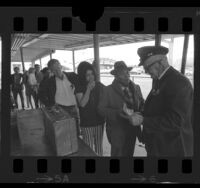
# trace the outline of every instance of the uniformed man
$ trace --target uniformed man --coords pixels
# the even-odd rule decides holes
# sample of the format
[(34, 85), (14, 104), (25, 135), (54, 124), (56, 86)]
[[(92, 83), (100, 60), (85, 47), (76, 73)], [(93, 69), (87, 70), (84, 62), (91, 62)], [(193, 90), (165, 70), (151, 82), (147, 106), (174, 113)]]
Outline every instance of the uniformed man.
[(193, 89), (191, 84), (189, 80), (182, 74), (169, 65), (168, 60), (166, 55), (169, 49), (161, 46), (147, 46), (138, 49), (138, 54), (140, 57), (140, 62), (139, 66), (143, 66), (145, 72), (149, 74), (153, 80), (153, 87), (147, 98), (145, 102), (144, 111), (142, 114), (136, 113), (129, 117), (129, 119), (132, 123), (132, 125), (136, 126), (143, 125), (143, 139), (147, 152), (147, 156), (155, 156), (182, 157), (193, 156), (193, 134), (192, 119), (193, 97)]

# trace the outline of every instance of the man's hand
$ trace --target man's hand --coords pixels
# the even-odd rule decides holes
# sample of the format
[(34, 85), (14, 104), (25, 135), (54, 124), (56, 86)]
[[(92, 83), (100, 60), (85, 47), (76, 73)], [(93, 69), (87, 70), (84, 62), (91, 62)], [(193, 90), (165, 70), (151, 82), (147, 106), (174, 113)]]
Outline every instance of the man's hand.
[(129, 120), (130, 123), (134, 126), (140, 126), (142, 124), (143, 120), (143, 116), (139, 113), (138, 112), (134, 113), (131, 115), (129, 115), (123, 112), (121, 112), (120, 115), (122, 117), (128, 120)]
[(126, 103), (124, 103), (123, 108), (123, 112), (129, 116), (131, 116), (134, 112), (134, 110), (132, 109), (128, 109)]
[(134, 126), (140, 126), (143, 122), (143, 116), (141, 114), (137, 113), (133, 113), (133, 115), (131, 117), (131, 124)]

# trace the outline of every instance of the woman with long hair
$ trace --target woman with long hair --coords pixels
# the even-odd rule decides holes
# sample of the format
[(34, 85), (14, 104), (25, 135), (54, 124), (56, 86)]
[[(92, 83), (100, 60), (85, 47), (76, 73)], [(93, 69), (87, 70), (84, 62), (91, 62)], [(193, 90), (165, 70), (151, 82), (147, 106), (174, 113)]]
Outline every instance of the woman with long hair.
[(103, 84), (96, 80), (96, 76), (95, 71), (92, 65), (92, 64), (89, 63), (85, 61), (80, 63), (77, 70), (78, 74), (79, 81), (79, 85), (75, 90), (76, 97), (78, 102), (80, 115), (80, 122), (81, 132), (84, 140), (86, 144), (87, 144), (100, 156), (104, 155), (103, 154), (103, 137), (104, 127), (105, 121), (103, 117), (99, 115), (97, 108), (99, 101), (100, 96), (103, 92), (104, 86)]

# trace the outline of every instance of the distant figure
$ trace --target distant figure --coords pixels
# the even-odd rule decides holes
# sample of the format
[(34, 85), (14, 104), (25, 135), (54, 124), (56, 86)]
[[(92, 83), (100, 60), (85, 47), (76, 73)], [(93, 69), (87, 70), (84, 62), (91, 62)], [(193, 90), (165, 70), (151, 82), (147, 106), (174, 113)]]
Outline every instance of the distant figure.
[[(43, 79), (43, 73), (39, 70), (41, 69), (40, 65), (36, 64), (35, 64), (34, 68), (35, 66), (35, 75), (37, 82), (38, 88), (39, 90), (39, 86), (41, 82)], [(39, 106), (39, 102), (40, 104), (38, 93), (37, 94), (36, 100), (37, 106)]]
[[(43, 75), (43, 77), (42, 81), (41, 81), (39, 86), (38, 95), (39, 99), (41, 102), (41, 105), (45, 105), (46, 102), (43, 102), (42, 104), (42, 101), (46, 101), (46, 98), (47, 100), (45, 93), (44, 95), (45, 89), (44, 90), (46, 83), (50, 77), (50, 72), (48, 68), (49, 67), (46, 67), (41, 70), (41, 71)], [(44, 98), (44, 99), (42, 98), (43, 96)]]
[(38, 84), (40, 84), (43, 78), (43, 73), (39, 70), (41, 69), (40, 65), (36, 64), (35, 64), (34, 68), (35, 66), (35, 76)]
[(97, 61), (93, 60), (92, 64), (95, 74), (96, 75), (97, 75), (96, 62)]
[(28, 82), (28, 78), (29, 72), (27, 71), (25, 71), (23, 75), (23, 80), (25, 88), (25, 92), (27, 103), (26, 101), (27, 105), (27, 108), (29, 108), (30, 100), (29, 102), (30, 96), (30, 87)]
[(98, 107), (100, 96), (103, 93), (104, 85), (96, 80), (96, 74), (92, 64), (91, 64), (87, 62), (81, 62), (78, 67), (79, 86), (75, 89), (76, 97), (78, 102), (80, 114), (80, 124), (81, 130), (85, 143), (89, 145), (99, 156), (103, 156), (103, 136), (105, 120), (106, 119), (99, 115), (97, 107)]
[(24, 104), (23, 89), (24, 89), (23, 84), (23, 74), (19, 73), (19, 67), (14, 67), (14, 74), (11, 75), (11, 91), (12, 91), (15, 102), (17, 108), (19, 108), (17, 99), (18, 93), (19, 95), (21, 100), (22, 108), (23, 110), (24, 108)]
[(36, 109), (37, 108), (38, 108), (37, 98), (38, 86), (37, 81), (35, 75), (35, 69), (31, 67), (32, 68), (29, 68), (28, 83), (30, 87), (30, 96), (29, 101), (31, 105), (32, 110), (33, 108), (32, 102), (31, 100), (31, 96), (33, 96), (34, 101)]

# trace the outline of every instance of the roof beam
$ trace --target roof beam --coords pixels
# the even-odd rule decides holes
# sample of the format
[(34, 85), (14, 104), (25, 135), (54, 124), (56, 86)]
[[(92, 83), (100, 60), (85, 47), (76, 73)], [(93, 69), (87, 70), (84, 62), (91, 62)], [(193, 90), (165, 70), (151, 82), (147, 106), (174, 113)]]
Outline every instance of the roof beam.
[(50, 35), (48, 34), (44, 34), (40, 35), (40, 36), (29, 41), (23, 44), (22, 47), (26, 47), (29, 46), (29, 45), (34, 43), (42, 39), (44, 39)]
[(55, 53), (55, 50), (47, 50), (43, 52), (38, 55), (31, 60), (31, 62), (33, 61), (37, 61), (35, 60), (40, 59), (46, 56), (48, 56), (53, 53)]
[[(64, 46), (65, 49), (69, 48), (70, 49), (77, 48), (75, 47), (79, 48), (80, 47), (81, 49), (81, 46), (93, 46), (93, 39), (91, 39), (89, 40), (75, 43), (71, 44), (73, 43)], [(111, 41), (114, 39), (113, 36), (109, 37), (111, 36), (108, 37), (100, 38), (100, 43), (104, 42)]]
[[(139, 39), (135, 38), (138, 40), (142, 40), (140, 41), (135, 41), (135, 40), (132, 36), (132, 39), (130, 38), (122, 40), (118, 40), (122, 37), (126, 37), (128, 35), (126, 34), (127, 35), (112, 36), (114, 35), (107, 37), (101, 37), (101, 35), (99, 35), (100, 37), (99, 42), (101, 47), (102, 46), (109, 46), (116, 45), (122, 43), (120, 44), (130, 43), (134, 43), (144, 41), (148, 41), (149, 39), (149, 41), (153, 40), (154, 36), (150, 37), (147, 39)], [(86, 48), (93, 47), (93, 41), (92, 39), (90, 40), (84, 41), (73, 43), (68, 44), (63, 47), (67, 50), (78, 50)], [(113, 44), (109, 45), (107, 44), (105, 45), (103, 44), (107, 42), (113, 42), (117, 44)]]

